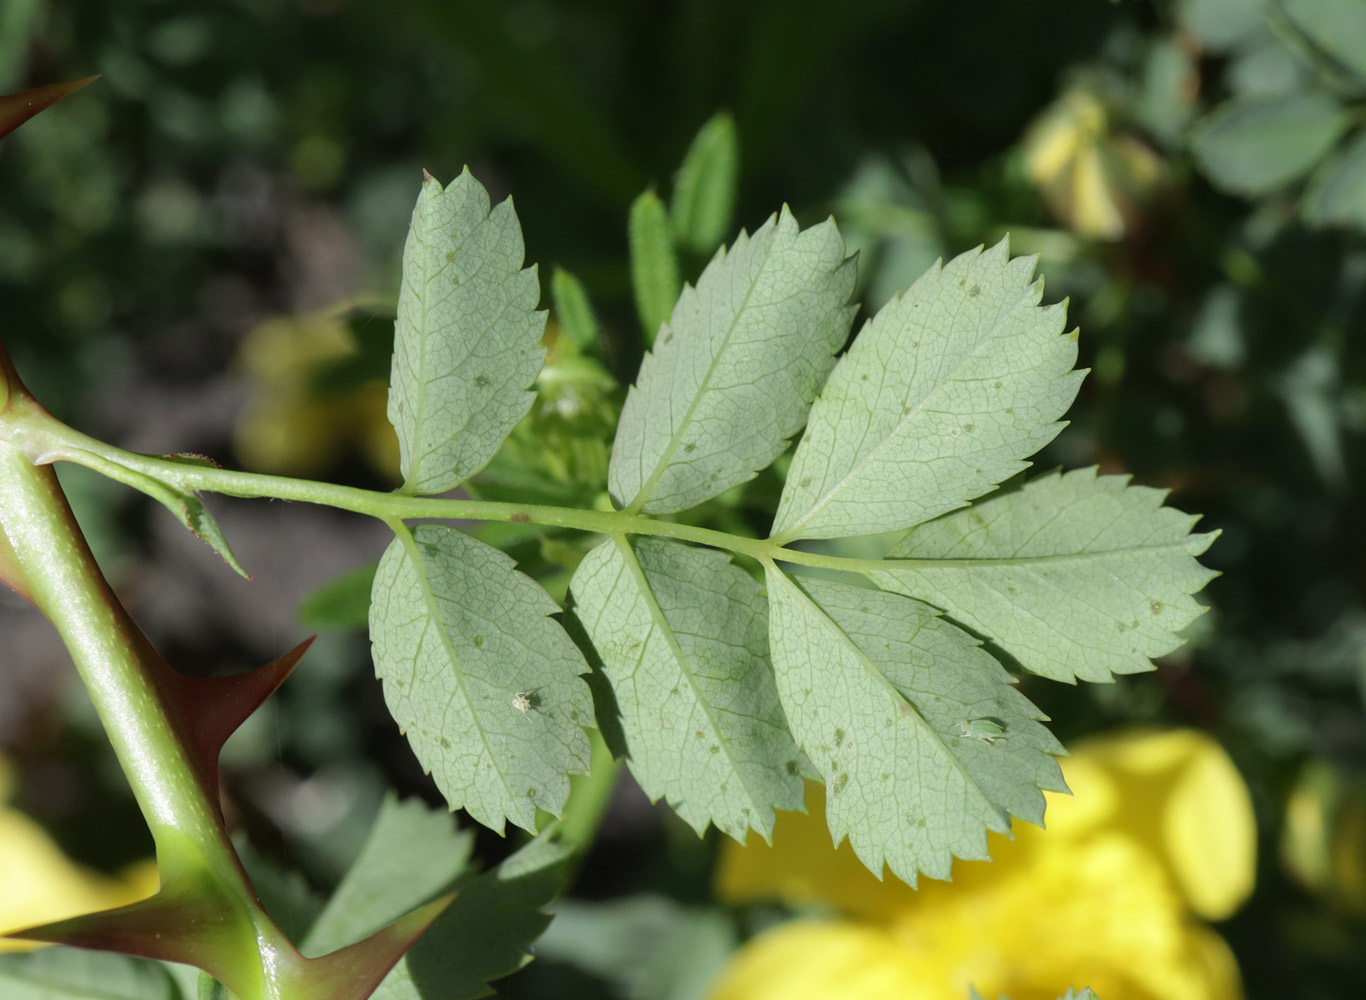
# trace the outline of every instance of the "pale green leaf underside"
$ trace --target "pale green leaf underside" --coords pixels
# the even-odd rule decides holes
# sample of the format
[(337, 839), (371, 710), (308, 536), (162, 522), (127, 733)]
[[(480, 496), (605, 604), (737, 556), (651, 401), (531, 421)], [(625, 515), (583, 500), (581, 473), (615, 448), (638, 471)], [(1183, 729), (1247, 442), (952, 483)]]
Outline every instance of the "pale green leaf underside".
[[(793, 580), (771, 565), (767, 572), (770, 607), (770, 640), (780, 696), (792, 733), (823, 776), (827, 787), (827, 823), (836, 844), (846, 837), (863, 863), (880, 876), (884, 863), (901, 879), (914, 886), (919, 872), (940, 879), (949, 877), (952, 858), (986, 858), (986, 830), (1010, 831), (1009, 814), (1041, 824), (1045, 805), (1040, 789), (1063, 789), (1060, 769), (1051, 755), (1062, 749), (1039, 721), (1041, 713), (1011, 686), (1011, 678), (977, 641), (919, 602), (895, 595), (819, 579)], [(972, 723), (992, 719), (992, 739), (977, 738)]]
[(807, 429), (792, 461), (775, 522), (773, 537), (783, 540), (872, 534), (906, 528), (962, 506), (1029, 465), (1025, 459), (1051, 440), (1063, 426), (1058, 421), (1073, 401), (1084, 373), (1073, 369), (1077, 354), (1075, 335), (1064, 336), (1065, 306), (1039, 307), (1043, 283), (1033, 281), (1033, 258), (1010, 259), (1006, 241), (989, 250), (968, 252), (926, 273), (902, 296), (889, 302), (863, 329), (813, 404)]
[(309, 931), (303, 950), (310, 955), (324, 954), (352, 944), (426, 902), (444, 890), (465, 870), (473, 847), (473, 835), (457, 829), (449, 812), (430, 809), (418, 800), (400, 801), (392, 795), (385, 797), (364, 846)]
[(26, 954), (11, 954), (0, 956), (0, 995), (6, 1000), (179, 1000), (179, 991), (166, 971), (158, 963), (111, 953), (64, 947), (52, 947)]
[(534, 401), (530, 388), (542, 366), (545, 313), (536, 310), (540, 287), (534, 267), (523, 269), (524, 245), (518, 220), (510, 200), (492, 209), (486, 190), (466, 171), (445, 188), (428, 176), (416, 204), (404, 251), (402, 288), (399, 294), (388, 415), (398, 434), (405, 493), (430, 494), (452, 489), (485, 466)]
[[(585, 773), (590, 752), (583, 727), (593, 723), (587, 685), (577, 676), (588, 669), (581, 654), (557, 621), (547, 617), (559, 608), (532, 579), (517, 572), (510, 557), (446, 525), (425, 524), (394, 539), (380, 561), (372, 593), (370, 624), (375, 664), (390, 712), (453, 809), (464, 807), (477, 822), (502, 832), (505, 818), (524, 829), (534, 830), (537, 807), (559, 814), (568, 795), (568, 773)], [(517, 706), (522, 699), (530, 703), (525, 712)]]
[(742, 842), (751, 827), (768, 839), (773, 829), (774, 809), (801, 810), (804, 796), (796, 749), (783, 719), (768, 658), (767, 613), (759, 585), (721, 552), (645, 537), (631, 546), (622, 539), (610, 539), (587, 555), (572, 582), (577, 613), (591, 636), (618, 705), (631, 771), (650, 798), (666, 797), (676, 813), (701, 833), (710, 822)]
[(916, 597), (942, 608), (962, 624), (992, 639), (1030, 671), (1061, 681), (1109, 681), (1112, 675), (1149, 671), (1152, 659), (1182, 644), (1176, 634), (1204, 610), (1191, 596), (1216, 575), (1196, 561), (1217, 535), (1190, 533), (1198, 518), (1162, 505), (1165, 491), (1128, 485), (1128, 476), (1097, 476), (1095, 468), (1043, 476), (1014, 491), (913, 529), (893, 550), (885, 568), (867, 574), (881, 587)]
[(749, 479), (772, 462), (805, 422), (810, 403), (845, 339), (854, 310), (847, 305), (855, 280), (853, 261), (845, 258), (842, 238), (831, 220), (801, 232), (786, 208), (750, 237), (743, 232), (729, 251), (719, 250), (694, 287), (686, 286), (626, 399), (611, 457), (609, 483), (614, 499), (631, 510), (654, 514), (685, 510)]

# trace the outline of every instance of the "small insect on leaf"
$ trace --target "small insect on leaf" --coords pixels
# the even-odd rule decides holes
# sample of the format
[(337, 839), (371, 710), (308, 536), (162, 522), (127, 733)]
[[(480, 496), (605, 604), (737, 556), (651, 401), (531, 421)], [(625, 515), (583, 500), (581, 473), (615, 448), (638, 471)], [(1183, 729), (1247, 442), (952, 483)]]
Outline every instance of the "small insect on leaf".
[(537, 700), (534, 692), (526, 692), (522, 691), (515, 694), (511, 703), (515, 709), (525, 715), (535, 706)]
[(988, 744), (994, 743), (1005, 736), (1005, 725), (1003, 721), (989, 717), (969, 720), (962, 720), (956, 724), (957, 735), (961, 738), (975, 739)]

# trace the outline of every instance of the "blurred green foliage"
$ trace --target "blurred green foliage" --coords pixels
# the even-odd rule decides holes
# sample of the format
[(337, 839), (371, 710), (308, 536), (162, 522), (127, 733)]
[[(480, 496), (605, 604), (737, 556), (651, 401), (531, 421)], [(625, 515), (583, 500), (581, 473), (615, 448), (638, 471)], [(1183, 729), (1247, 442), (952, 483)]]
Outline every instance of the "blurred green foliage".
[[(162, 0), (8, 0), (0, 6), (0, 90), (101, 73), (102, 79), (0, 144), (0, 286), (8, 346), (37, 396), (82, 429), (135, 435), (158, 423), (157, 394), (213, 398), (251, 329), (365, 297), (391, 302), (408, 214), (424, 168), (449, 179), (467, 162), (498, 197), (512, 191), (557, 324), (541, 400), (477, 487), (491, 497), (512, 484), (551, 502), (591, 503), (601, 495), (615, 410), (646, 344), (633, 299), (627, 213), (646, 190), (663, 199), (646, 221), (672, 236), (681, 279), (695, 278), (717, 234), (689, 179), (709, 159), (736, 173), (735, 223), (752, 228), (784, 201), (808, 222), (832, 212), (859, 258), (861, 293), (870, 312), (940, 257), (1011, 234), (1013, 251), (1039, 253), (1050, 300), (1068, 296), (1090, 374), (1067, 429), (1041, 464), (1098, 464), (1174, 490), (1173, 501), (1224, 533), (1207, 557), (1224, 575), (1205, 592), (1214, 609), (1156, 674), (1071, 691), (1028, 685), (1067, 739), (1095, 729), (1153, 720), (1208, 727), (1232, 750), (1255, 792), (1264, 839), (1258, 895), (1224, 930), (1240, 957), (1250, 996), (1352, 997), (1366, 984), (1362, 895), (1344, 898), (1366, 855), (1359, 801), (1366, 768), (1366, 22), (1360, 0), (1044, 0), (1035, 3), (772, 0), (735, 4), (712, 0), (461, 3), (444, 0), (227, 0), (190, 6)], [(283, 784), (243, 779), (243, 824), (277, 849), (282, 823), (308, 856), (289, 859), (320, 885), (335, 881), (378, 805), (380, 775), (408, 790), (426, 787), (377, 709), (364, 648), (337, 636), (319, 646), (281, 697), (276, 721), (234, 744), (242, 774), (288, 762), (310, 800), (278, 811)], [(628, 810), (604, 830), (575, 891), (590, 897), (654, 891), (687, 906), (704, 901), (709, 845)], [(561, 995), (654, 996), (614, 953), (572, 945), (634, 917), (580, 905), (539, 962), (514, 981)], [(290, 383), (325, 396), (384, 372), (386, 347), (353, 321), (356, 351)], [(547, 540), (496, 525), (485, 531), (556, 591), (580, 555), (570, 538)], [(166, 445), (235, 460), (232, 409), (163, 430)], [(22, 760), (94, 754), (88, 723), (63, 744), (47, 725), (0, 736)], [(252, 643), (223, 626), (183, 653), (215, 670), (237, 662)], [(713, 507), (731, 530), (764, 530), (747, 501), (776, 488), (763, 476)], [(112, 537), (138, 521), (120, 494), (97, 490), (89, 519)], [(114, 864), (82, 832), (79, 808), (50, 810), (69, 849)], [(354, 447), (318, 456), (320, 474), (373, 484)], [(312, 628), (354, 621), (363, 609), (310, 605)], [(693, 916), (690, 931), (714, 951), (720, 930)], [(683, 170), (675, 176), (698, 129), (724, 109)], [(714, 137), (733, 126), (738, 169)], [(662, 924), (671, 904), (640, 903)]]

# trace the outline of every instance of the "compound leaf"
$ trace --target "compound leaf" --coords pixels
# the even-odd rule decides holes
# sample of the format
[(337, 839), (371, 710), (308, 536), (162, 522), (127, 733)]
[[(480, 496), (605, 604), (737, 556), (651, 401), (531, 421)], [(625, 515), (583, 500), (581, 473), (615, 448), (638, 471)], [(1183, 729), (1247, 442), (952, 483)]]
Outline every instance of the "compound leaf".
[(452, 808), (464, 807), (476, 821), (502, 832), (505, 818), (525, 829), (534, 830), (537, 807), (559, 814), (568, 795), (568, 773), (584, 773), (590, 755), (583, 728), (593, 720), (587, 685), (577, 676), (588, 670), (581, 653), (551, 614), (559, 608), (535, 582), (516, 571), (509, 556), (452, 528), (425, 523), (397, 537), (381, 558), (372, 593), (370, 624), (376, 672), (384, 681), (385, 701), (425, 769), (429, 770)]
[(1061, 681), (1109, 681), (1112, 675), (1149, 671), (1152, 659), (1181, 645), (1177, 633), (1205, 610), (1190, 596), (1216, 575), (1196, 562), (1218, 533), (1191, 534), (1196, 517), (1162, 505), (1166, 491), (1128, 485), (1128, 476), (1099, 476), (1093, 468), (1040, 477), (1020, 489), (913, 529), (894, 548), (885, 568), (868, 573), (879, 586), (930, 602), (998, 644), (1030, 671)]
[(775, 809), (801, 810), (804, 796), (795, 747), (784, 721), (768, 659), (767, 614), (759, 584), (720, 552), (646, 537), (632, 545), (617, 537), (594, 549), (581, 563), (571, 584), (578, 613), (601, 659), (603, 672), (614, 692), (632, 772), (651, 799), (666, 797), (675, 811), (701, 834), (710, 822), (742, 842), (751, 827), (770, 838)]
[(687, 509), (747, 480), (773, 461), (804, 422), (812, 399), (846, 337), (854, 309), (847, 305), (855, 280), (853, 259), (845, 259), (843, 242), (832, 220), (802, 231), (786, 208), (751, 236), (742, 232), (731, 249), (718, 251), (694, 287), (686, 286), (627, 397), (612, 453), (608, 480), (613, 497), (632, 512), (669, 513)]
[(775, 520), (774, 537), (780, 541), (879, 533), (909, 527), (961, 506), (1028, 466), (1024, 460), (1052, 439), (1064, 425), (1058, 421), (1075, 397), (1084, 372), (1072, 370), (1077, 357), (1076, 334), (1064, 335), (1065, 305), (1039, 307), (1043, 282), (1033, 280), (1034, 258), (1010, 259), (1006, 240), (986, 252), (973, 250), (927, 272), (902, 296), (889, 302), (863, 329), (813, 404), (807, 429), (793, 459)]
[(357, 942), (442, 892), (465, 870), (473, 847), (472, 833), (456, 830), (449, 812), (430, 809), (418, 800), (402, 801), (389, 794), (384, 800), (363, 848), (309, 931), (304, 947), (308, 954), (324, 954)]
[(534, 393), (527, 391), (540, 371), (544, 355), (541, 341), (547, 316), (536, 309), (540, 289), (534, 266), (523, 270), (524, 246), (520, 227), (510, 199), (491, 209), (488, 193), (466, 170), (445, 189), (428, 175), (415, 207), (403, 257), (403, 284), (399, 295), (388, 412), (399, 437), (403, 492), (431, 494), (451, 489), (484, 467), (533, 402)]
[(770, 603), (770, 639), (780, 695), (793, 735), (827, 782), (827, 823), (836, 845), (846, 836), (861, 861), (880, 877), (884, 863), (901, 879), (914, 886), (919, 872), (941, 880), (949, 877), (952, 858), (985, 859), (987, 830), (1009, 833), (1010, 815), (1041, 824), (1045, 805), (1041, 790), (1065, 788), (1054, 754), (1063, 750), (1039, 721), (1044, 716), (1012, 686), (1012, 678), (975, 640), (922, 603), (896, 595), (819, 579), (792, 580), (771, 564), (766, 568)]

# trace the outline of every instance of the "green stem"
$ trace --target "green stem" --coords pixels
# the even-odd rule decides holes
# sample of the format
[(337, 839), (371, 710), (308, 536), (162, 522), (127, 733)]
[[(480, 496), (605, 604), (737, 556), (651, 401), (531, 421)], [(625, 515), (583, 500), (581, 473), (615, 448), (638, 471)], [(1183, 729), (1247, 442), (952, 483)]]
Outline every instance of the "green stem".
[(159, 842), (165, 830), (178, 830), (203, 843), (224, 842), (197, 769), (168, 718), (159, 689), (142, 662), (138, 633), (104, 580), (83, 538), (52, 470), (32, 465), (27, 456), (0, 441), (0, 526), (10, 541), (28, 583), (31, 599), (50, 619), (67, 646), (90, 693), (136, 797)]
[[(791, 548), (770, 539), (746, 538), (717, 530), (662, 520), (629, 511), (587, 510), (546, 505), (410, 496), (264, 474), (233, 471), (179, 460), (124, 451), (62, 425), (44, 413), (21, 420), (10, 435), (35, 464), (69, 460), (119, 479), (118, 469), (128, 470), (127, 484), (140, 489), (139, 476), (149, 476), (187, 494), (203, 491), (244, 498), (269, 498), (313, 503), (371, 516), (393, 524), (403, 520), (428, 518), (531, 523), (610, 535), (645, 535), (670, 538), (727, 550), (760, 561), (769, 560), (860, 574), (887, 567), (886, 561), (843, 557)], [(903, 560), (905, 566), (920, 562), (944, 565), (943, 560)]]

